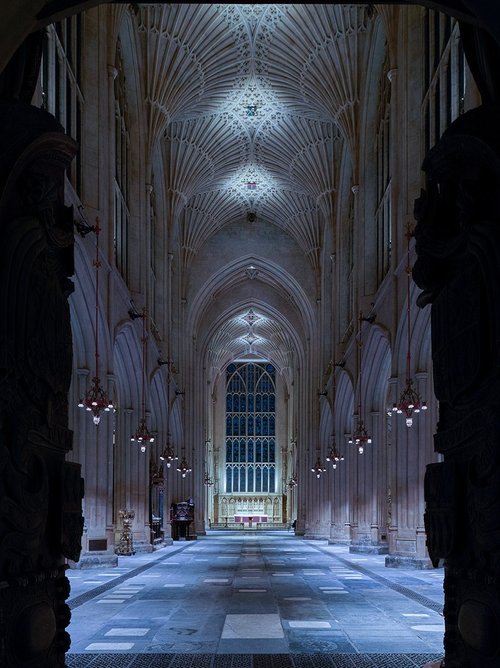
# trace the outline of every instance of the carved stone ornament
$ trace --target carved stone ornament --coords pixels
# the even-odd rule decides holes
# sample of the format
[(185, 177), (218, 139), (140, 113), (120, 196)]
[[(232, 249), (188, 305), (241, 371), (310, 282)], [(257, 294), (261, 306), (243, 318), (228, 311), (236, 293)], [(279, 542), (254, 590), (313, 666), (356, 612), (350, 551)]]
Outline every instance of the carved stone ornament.
[(483, 107), (465, 114), (452, 124), (425, 160), (426, 187), (416, 204), (415, 212), (418, 223), (415, 232), (418, 259), (414, 268), (414, 279), (423, 290), (419, 298), (420, 306), (432, 303), (431, 324), (435, 391), (439, 402), (439, 418), (434, 448), (444, 456), (444, 461), (427, 466), (425, 482), (427, 544), (433, 564), (445, 563), (445, 668), (497, 668), (500, 664), (500, 301), (500, 141), (499, 108)]
[(0, 665), (6, 668), (36, 666), (64, 666), (64, 654), (69, 646), (69, 637), (65, 630), (71, 616), (66, 601), (70, 586), (64, 575), (64, 557), (78, 558), (82, 531), (80, 466), (63, 462), (72, 445), (72, 433), (68, 428), (67, 396), (71, 379), (72, 345), (68, 296), (72, 292), (73, 256), (73, 223), (71, 213), (63, 204), (64, 174), (76, 151), (76, 143), (66, 136), (54, 118), (44, 111), (23, 103), (2, 101), (0, 105), (0, 144), (4, 149), (0, 158), (0, 302), (3, 316), (0, 320), (0, 388), (5, 400), (0, 410), (0, 621)]

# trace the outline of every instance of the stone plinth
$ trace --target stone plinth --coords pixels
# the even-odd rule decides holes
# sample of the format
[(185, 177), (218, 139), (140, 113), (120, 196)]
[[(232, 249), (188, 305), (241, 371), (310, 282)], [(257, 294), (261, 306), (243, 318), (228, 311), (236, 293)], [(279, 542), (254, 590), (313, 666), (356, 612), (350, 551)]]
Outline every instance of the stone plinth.
[(349, 553), (356, 554), (377, 554), (379, 555), (388, 554), (389, 550), (388, 546), (384, 544), (369, 544), (364, 543), (360, 544), (351, 544), (349, 548)]
[(77, 563), (68, 559), (68, 564), (71, 569), (86, 569), (107, 567), (106, 568), (118, 566), (118, 556), (114, 554), (104, 553), (100, 554), (90, 553), (83, 553)]
[(427, 570), (434, 569), (429, 559), (415, 556), (389, 555), (385, 557), (385, 566), (388, 568), (403, 568), (419, 570)]

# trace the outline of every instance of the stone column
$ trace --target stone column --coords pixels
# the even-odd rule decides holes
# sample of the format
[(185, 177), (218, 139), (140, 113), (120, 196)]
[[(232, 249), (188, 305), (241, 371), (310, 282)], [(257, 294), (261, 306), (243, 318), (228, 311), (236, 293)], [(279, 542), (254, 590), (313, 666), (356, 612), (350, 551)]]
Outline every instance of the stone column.
[(68, 297), (74, 288), (70, 278), (74, 270), (73, 246), (74, 240), (72, 214), (63, 204), (65, 174), (78, 148), (49, 113), (26, 103), (2, 99), (0, 106), (0, 143), (3, 147), (0, 174), (0, 301), (4, 316), (0, 320), (0, 384), (7, 399), (0, 408), (0, 617), (0, 665), (5, 668), (52, 667), (64, 665), (64, 655), (69, 646), (69, 636), (66, 630), (71, 615), (65, 601), (69, 594), (69, 583), (64, 574), (66, 560), (79, 561), (83, 520), (81, 509), (83, 490), (79, 464), (64, 460), (72, 446), (73, 434), (68, 427), (68, 399), (72, 370), (72, 340)]
[(498, 203), (500, 188), (500, 135), (497, 106), (479, 108), (462, 115), (451, 125), (425, 159), (426, 189), (416, 203), (417, 226), (415, 232), (418, 259), (414, 267), (414, 279), (423, 290), (417, 301), (422, 308), (431, 303), (432, 343), (435, 393), (439, 401), (439, 419), (433, 445), (444, 461), (428, 464), (425, 480), (426, 511), (425, 516), (429, 554), (434, 566), (445, 564), (445, 660), (447, 668), (497, 668), (500, 654), (500, 511), (500, 302), (497, 294), (500, 281), (500, 207)]

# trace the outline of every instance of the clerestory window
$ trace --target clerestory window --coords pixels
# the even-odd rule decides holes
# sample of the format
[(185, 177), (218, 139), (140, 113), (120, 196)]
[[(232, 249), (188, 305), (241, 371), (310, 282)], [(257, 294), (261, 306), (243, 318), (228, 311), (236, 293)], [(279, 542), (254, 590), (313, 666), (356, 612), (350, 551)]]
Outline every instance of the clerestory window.
[(125, 70), (120, 39), (116, 46), (115, 62), (117, 73), (114, 83), (115, 109), (115, 137), (114, 222), (114, 253), (116, 266), (126, 282), (128, 278), (128, 235), (130, 214), (129, 207), (129, 183), (130, 145)]

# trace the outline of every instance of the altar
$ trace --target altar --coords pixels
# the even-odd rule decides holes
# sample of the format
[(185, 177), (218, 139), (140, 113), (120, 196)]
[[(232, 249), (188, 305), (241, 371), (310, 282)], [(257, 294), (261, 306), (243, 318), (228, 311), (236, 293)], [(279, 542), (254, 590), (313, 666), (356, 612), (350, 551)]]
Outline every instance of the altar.
[(250, 527), (254, 526), (259, 523), (268, 523), (268, 515), (234, 515), (234, 523), (242, 523), (246, 526)]

